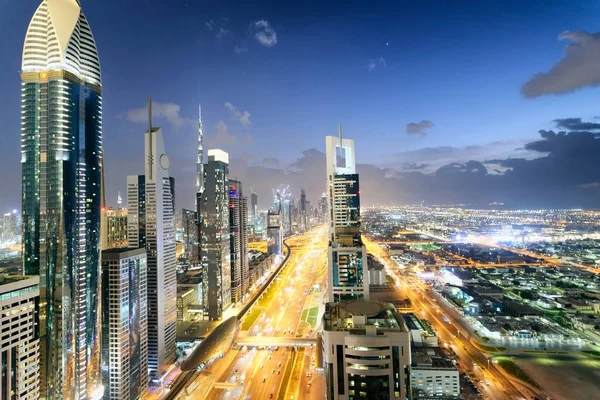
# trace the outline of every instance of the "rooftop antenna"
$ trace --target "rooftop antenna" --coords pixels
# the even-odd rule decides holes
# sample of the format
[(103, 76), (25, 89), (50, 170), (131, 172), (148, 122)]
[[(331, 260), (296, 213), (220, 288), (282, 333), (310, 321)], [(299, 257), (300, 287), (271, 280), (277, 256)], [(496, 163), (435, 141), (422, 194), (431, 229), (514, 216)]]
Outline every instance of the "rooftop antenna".
[(148, 122), (149, 144), (149, 151), (148, 156), (149, 170), (149, 179), (152, 180), (152, 173), (154, 158), (153, 153), (152, 132), (153, 128), (152, 127), (152, 100), (150, 95), (148, 95)]
[(342, 130), (341, 122), (339, 122), (338, 132), (339, 136), (340, 143), (340, 147), (343, 147)]

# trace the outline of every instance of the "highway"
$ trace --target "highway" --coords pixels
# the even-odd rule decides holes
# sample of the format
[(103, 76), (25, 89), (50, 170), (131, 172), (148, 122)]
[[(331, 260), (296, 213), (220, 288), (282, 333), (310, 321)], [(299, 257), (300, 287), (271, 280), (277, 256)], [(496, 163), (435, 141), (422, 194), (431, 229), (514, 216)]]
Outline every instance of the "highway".
[[(455, 320), (453, 314), (444, 310), (440, 313), (440, 303), (419, 279), (402, 275), (383, 249), (377, 243), (364, 239), (368, 252), (374, 254), (387, 269), (395, 275), (395, 279), (402, 296), (410, 299), (415, 313), (420, 318), (427, 319), (436, 330), (441, 344), (447, 343), (460, 358), (460, 367), (462, 371), (469, 371), (475, 374), (477, 380), (487, 381), (490, 385), (479, 385), (485, 397), (494, 400), (503, 400), (508, 398), (517, 399), (528, 399), (534, 396), (545, 398), (536, 390), (532, 390), (507, 377), (505, 373), (499, 370), (498, 366), (489, 361), (488, 356), (472, 344), (467, 336), (469, 331), (466, 327), (461, 326), (459, 322)], [(443, 321), (442, 313), (449, 322)]]
[[(273, 288), (266, 290), (254, 307), (262, 310), (261, 314), (251, 326), (243, 327), (238, 338), (241, 342), (246, 336), (250, 342), (261, 337), (303, 338), (316, 336), (314, 325), (319, 307), (323, 308), (322, 302), (326, 279), (327, 230), (325, 226), (320, 226), (303, 235), (289, 238), (285, 241), (290, 247), (290, 258), (272, 283)], [(279, 349), (262, 350), (249, 347), (234, 348), (227, 353), (223, 359), (217, 359), (208, 368), (208, 373), (203, 374), (187, 384), (188, 399), (255, 399), (284, 398), (288, 399), (293, 395), (285, 396), (288, 391), (296, 393), (295, 398), (309, 398), (314, 386), (311, 378), (306, 376), (314, 349), (302, 347), (297, 350), (282, 345)], [(323, 388), (316, 392), (316, 399), (321, 399), (325, 389), (323, 380)], [(310, 319), (312, 324), (302, 319)], [(311, 380), (310, 388), (307, 384)]]

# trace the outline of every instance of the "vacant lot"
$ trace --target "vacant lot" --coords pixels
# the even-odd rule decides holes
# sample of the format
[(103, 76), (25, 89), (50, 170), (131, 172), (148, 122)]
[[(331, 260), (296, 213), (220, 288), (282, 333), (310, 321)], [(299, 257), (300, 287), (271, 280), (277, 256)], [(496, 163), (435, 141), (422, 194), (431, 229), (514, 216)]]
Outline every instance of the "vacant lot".
[(600, 391), (600, 360), (593, 357), (575, 354), (565, 355), (557, 355), (525, 354), (517, 357), (516, 362), (524, 371), (555, 399), (567, 400), (574, 399), (595, 399)]

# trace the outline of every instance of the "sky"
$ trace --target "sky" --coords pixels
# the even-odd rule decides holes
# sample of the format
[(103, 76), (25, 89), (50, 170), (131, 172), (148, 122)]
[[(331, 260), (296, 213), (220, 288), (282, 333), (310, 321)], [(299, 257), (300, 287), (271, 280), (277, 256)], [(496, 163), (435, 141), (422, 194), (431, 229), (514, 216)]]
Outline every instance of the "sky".
[[(500, 201), (513, 208), (568, 207), (600, 208), (600, 123), (598, 105), (600, 74), (600, 2), (575, 0), (519, 1), (306, 1), (80, 0), (93, 32), (100, 56), (103, 84), (103, 134), (108, 205), (116, 205), (117, 192), (125, 193), (127, 175), (143, 173), (143, 136), (147, 95), (152, 94), (156, 126), (162, 126), (171, 163), (170, 173), (176, 178), (176, 207), (193, 207), (198, 105), (202, 104), (206, 148), (220, 148), (230, 153), (232, 176), (241, 180), (248, 195), (251, 187), (258, 193), (261, 208), (271, 205), (271, 189), (285, 183), (299, 199), (301, 187), (314, 205), (325, 188), (325, 135), (336, 135), (338, 123), (342, 122), (344, 137), (355, 139), (363, 204), (463, 204), (482, 205)], [(0, 151), (1, 213), (20, 207), (20, 79), (21, 53), (27, 26), (40, 0), (0, 0)]]

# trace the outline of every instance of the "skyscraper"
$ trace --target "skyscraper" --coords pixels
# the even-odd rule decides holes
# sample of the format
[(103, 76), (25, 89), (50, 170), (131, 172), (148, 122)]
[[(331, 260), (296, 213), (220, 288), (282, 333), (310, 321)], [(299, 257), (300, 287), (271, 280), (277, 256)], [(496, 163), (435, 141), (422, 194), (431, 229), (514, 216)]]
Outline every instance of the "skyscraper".
[(169, 176), (169, 159), (166, 153), (161, 129), (152, 127), (151, 118), (151, 102), (149, 98), (149, 127), (145, 134), (145, 176), (128, 176), (128, 240), (130, 248), (146, 248), (147, 254), (148, 352), (148, 369), (153, 380), (159, 380), (176, 359), (175, 339), (176, 329), (176, 252), (173, 202), (174, 190), (172, 186), (174, 182)]
[(184, 250), (184, 255), (191, 266), (196, 267), (198, 263), (198, 222), (197, 212), (192, 210), (182, 209), (183, 242)]
[(329, 225), (330, 244), (328, 251), (328, 301), (335, 302), (354, 300), (366, 300), (369, 296), (367, 259), (365, 246), (362, 244), (360, 228), (360, 200), (359, 177), (355, 170), (355, 160), (354, 141), (342, 138), (340, 124), (339, 131), (339, 137), (331, 136), (326, 136), (327, 176), (328, 183)]
[(257, 195), (251, 187), (250, 203), (249, 212), (249, 228), (254, 236), (257, 230), (259, 220), (258, 209), (258, 199)]
[(127, 247), (128, 243), (127, 235), (128, 225), (128, 214), (127, 209), (110, 209), (103, 208), (101, 211), (101, 250), (107, 250), (105, 249)]
[(306, 231), (308, 228), (307, 218), (308, 218), (307, 210), (307, 206), (306, 195), (304, 189), (301, 189), (300, 206), (300, 223), (301, 227), (300, 227), (302, 231)]
[(24, 43), (22, 62), (21, 142), (23, 237), (23, 272), (27, 275), (40, 275), (40, 323), (42, 378), (41, 396), (50, 399), (84, 399), (96, 396), (101, 389), (100, 356), (100, 223), (103, 164), (102, 141), (102, 89), (99, 58), (92, 32), (77, 0), (43, 0), (31, 20)]
[(147, 256), (145, 248), (135, 249), (121, 248), (102, 251), (102, 365), (105, 400), (133, 400), (144, 396), (148, 387), (147, 286)]
[(229, 163), (228, 154), (222, 150), (212, 149), (208, 151), (208, 161), (204, 168), (204, 190), (198, 203), (200, 219), (200, 256), (203, 269), (203, 299), (204, 317), (213, 320), (220, 320), (224, 311), (231, 305), (231, 285), (229, 211)]
[(0, 399), (35, 400), (40, 399), (40, 372), (39, 285), (40, 281), (38, 276), (0, 276), (0, 307), (3, 311), (0, 315), (0, 362)]
[(243, 196), (242, 183), (236, 180), (229, 180), (229, 216), (230, 238), (230, 245), (231, 285), (231, 291), (232, 303), (236, 303), (242, 300), (249, 286), (248, 240), (247, 231), (247, 199)]

